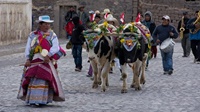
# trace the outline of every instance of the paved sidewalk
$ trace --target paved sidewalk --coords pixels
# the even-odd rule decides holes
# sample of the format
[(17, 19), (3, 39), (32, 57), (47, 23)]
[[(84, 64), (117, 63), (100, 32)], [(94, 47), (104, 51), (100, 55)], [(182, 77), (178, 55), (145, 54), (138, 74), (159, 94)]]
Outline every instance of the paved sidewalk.
[(17, 93), (18, 91), (23, 67), (19, 66), (19, 64), (24, 63), (24, 53), (17, 53), (8, 55), (0, 56), (0, 72), (1, 70), (0, 79), (0, 86), (1, 84), (0, 93), (0, 112), (200, 112), (200, 64), (193, 64), (193, 57), (192, 53), (188, 58), (182, 58), (182, 49), (180, 43), (176, 43), (173, 57), (174, 65), (174, 72), (171, 76), (167, 75), (163, 75), (161, 57), (158, 49), (158, 53), (157, 58), (153, 58), (150, 62), (148, 70), (146, 72), (146, 83), (142, 87), (142, 91), (136, 91), (130, 87), (131, 82), (132, 78), (132, 73), (130, 68), (127, 69), (128, 73), (128, 93), (124, 94), (121, 94), (122, 81), (120, 81), (120, 71), (114, 66), (114, 73), (109, 75), (109, 83), (110, 85), (106, 91), (107, 92), (102, 92), (100, 87), (96, 89), (92, 89), (92, 82), (90, 78), (86, 77), (89, 67), (89, 63), (87, 61), (87, 52), (83, 49), (83, 68), (82, 72), (75, 72), (73, 58), (71, 54), (71, 50), (67, 50), (67, 56), (61, 58), (58, 62), (58, 70), (60, 79), (65, 93), (66, 101), (58, 103), (59, 102), (54, 102), (44, 107), (38, 108), (36, 107), (26, 106), (24, 102), (20, 100), (16, 99)]

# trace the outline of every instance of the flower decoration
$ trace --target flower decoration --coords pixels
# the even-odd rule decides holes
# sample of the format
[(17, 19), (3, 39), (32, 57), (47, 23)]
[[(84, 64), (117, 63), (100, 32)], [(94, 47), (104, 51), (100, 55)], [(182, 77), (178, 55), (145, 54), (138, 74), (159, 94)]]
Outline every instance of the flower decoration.
[(42, 49), (42, 47), (38, 45), (34, 48), (34, 53), (41, 53)]
[(85, 37), (89, 48), (91, 49), (95, 46), (95, 42), (96, 42), (103, 36), (97, 33), (87, 33), (87, 32), (83, 35), (86, 35), (83, 37)]
[(119, 42), (124, 43), (125, 41), (125, 39), (123, 38), (119, 40), (121, 41)]
[(133, 40), (132, 39), (128, 39), (127, 41), (126, 39), (126, 45), (131, 46), (133, 45)]
[(108, 26), (108, 22), (106, 20), (103, 24), (103, 25), (100, 26), (100, 27), (102, 34), (104, 34), (108, 32), (108, 28), (107, 30)]
[(121, 33), (123, 31), (124, 27), (125, 26), (121, 25), (117, 28), (117, 31), (116, 29), (117, 34)]
[(151, 36), (150, 33), (145, 34), (146, 37), (149, 38)]
[(129, 27), (128, 27), (132, 34), (133, 33), (137, 33), (138, 28), (136, 28), (134, 23), (133, 21)]

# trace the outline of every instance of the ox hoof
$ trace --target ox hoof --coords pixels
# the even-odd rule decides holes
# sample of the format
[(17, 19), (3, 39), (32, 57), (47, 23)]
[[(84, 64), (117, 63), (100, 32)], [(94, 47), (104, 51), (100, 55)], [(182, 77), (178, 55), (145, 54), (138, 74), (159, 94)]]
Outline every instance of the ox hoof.
[(101, 85), (102, 82), (100, 81), (99, 80), (98, 85)]
[(141, 80), (140, 83), (141, 84), (145, 84), (146, 81), (145, 80)]
[(135, 87), (136, 92), (137, 91), (141, 90), (141, 87), (139, 86), (137, 87)]
[(98, 84), (94, 83), (92, 87), (93, 88), (98, 88)]
[(102, 89), (102, 92), (105, 92), (106, 90), (107, 89)]
[(135, 88), (135, 85), (133, 84), (131, 84), (130, 88)]
[(122, 88), (121, 93), (127, 93), (127, 89), (123, 89)]

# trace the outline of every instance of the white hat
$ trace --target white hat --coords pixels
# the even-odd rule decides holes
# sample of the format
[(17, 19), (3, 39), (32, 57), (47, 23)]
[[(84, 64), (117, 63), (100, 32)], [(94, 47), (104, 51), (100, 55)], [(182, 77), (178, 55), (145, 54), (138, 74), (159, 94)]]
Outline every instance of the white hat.
[(108, 9), (104, 9), (103, 14), (110, 13), (110, 10)]
[(89, 14), (94, 14), (95, 13), (92, 9), (91, 11), (90, 9)]
[(165, 15), (161, 18), (163, 19), (170, 20), (170, 17), (167, 15)]
[(106, 21), (113, 21), (115, 24), (115, 26), (118, 26), (119, 24), (118, 20), (115, 18), (114, 18), (112, 14), (108, 14), (107, 19), (106, 17)]
[(100, 12), (101, 11), (97, 10), (96, 9), (95, 14), (100, 14)]
[(55, 21), (54, 20), (50, 20), (50, 16), (46, 15), (42, 15), (44, 16), (39, 16), (39, 19), (35, 21), (38, 23), (41, 22), (51, 23)]

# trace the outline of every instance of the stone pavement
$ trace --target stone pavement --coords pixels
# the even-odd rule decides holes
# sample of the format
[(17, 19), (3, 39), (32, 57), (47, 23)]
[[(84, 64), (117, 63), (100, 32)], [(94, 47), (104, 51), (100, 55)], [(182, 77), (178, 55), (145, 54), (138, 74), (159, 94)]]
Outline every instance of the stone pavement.
[[(58, 70), (65, 94), (66, 100), (65, 102), (53, 102), (53, 103), (41, 108), (37, 107), (26, 106), (23, 101), (16, 99), (21, 77), (23, 67), (18, 65), (24, 63), (24, 54), (20, 52), (8, 55), (0, 56), (0, 72), (1, 70), (0, 79), (0, 86), (1, 84), (0, 93), (0, 112), (200, 112), (200, 64), (193, 64), (193, 55), (187, 58), (182, 58), (182, 51), (180, 43), (176, 43), (175, 48), (173, 59), (174, 59), (174, 72), (171, 76), (167, 75), (163, 75), (161, 57), (159, 51), (157, 58), (150, 60), (150, 64), (148, 69), (146, 72), (146, 84), (142, 86), (142, 91), (136, 91), (130, 87), (132, 76), (130, 67), (127, 69), (129, 73), (128, 80), (128, 93), (124, 94), (121, 94), (122, 81), (120, 81), (120, 73), (116, 66), (114, 69), (114, 73), (109, 75), (109, 86), (106, 92), (102, 92), (100, 87), (96, 89), (92, 89), (92, 81), (87, 77), (86, 77), (89, 66), (89, 63), (87, 63), (87, 54), (85, 50), (83, 50), (83, 68), (82, 72), (75, 72), (74, 67), (73, 58), (71, 54), (71, 50), (67, 50), (67, 56), (61, 58), (58, 62), (59, 66)], [(62, 46), (65, 46), (64, 41)]]

